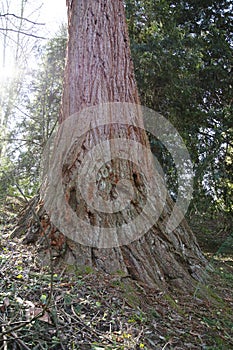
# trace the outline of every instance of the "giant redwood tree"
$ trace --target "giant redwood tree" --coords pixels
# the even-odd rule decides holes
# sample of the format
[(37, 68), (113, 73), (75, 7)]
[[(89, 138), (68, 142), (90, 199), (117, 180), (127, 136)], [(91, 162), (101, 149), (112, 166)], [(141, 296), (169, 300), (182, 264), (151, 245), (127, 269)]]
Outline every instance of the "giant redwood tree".
[[(153, 225), (146, 226), (146, 232), (137, 235), (137, 229), (143, 231), (144, 207), (151, 196), (160, 207), (161, 174), (153, 174), (147, 136), (143, 128), (143, 123), (140, 111), (140, 104), (130, 51), (129, 41), (125, 17), (123, 0), (67, 0), (68, 14), (68, 42), (60, 127), (55, 141), (57, 154), (54, 159), (61, 164), (60, 175), (56, 174), (56, 165), (49, 170), (49, 177), (55, 190), (47, 195), (45, 182), (44, 197), (51, 220), (57, 226), (54, 230), (65, 227), (62, 222), (70, 222), (70, 216), (76, 215), (82, 224), (72, 228), (70, 234), (62, 230), (60, 239), (65, 247), (64, 258), (68, 263), (80, 265), (89, 265), (108, 273), (120, 271), (151, 286), (163, 286), (167, 284), (181, 288), (193, 286), (196, 280), (200, 278), (205, 261), (193, 235), (184, 219), (172, 230), (166, 230), (166, 223), (175, 205), (167, 193), (162, 208), (153, 207), (159, 214)], [(144, 168), (149, 166), (145, 176), (133, 157), (120, 156), (120, 145), (136, 146), (134, 142), (141, 143), (145, 158), (140, 160)], [(97, 161), (92, 154), (104, 159), (98, 161), (99, 166), (95, 175), (95, 180), (92, 184), (99, 200), (92, 204), (93, 197), (93, 188), (85, 183), (91, 177), (92, 165), (83, 167), (90, 153), (93, 164)], [(150, 177), (159, 181), (153, 186), (155, 193), (149, 193), (146, 183)], [(118, 197), (122, 199), (117, 210), (109, 210)], [(65, 151), (59, 153), (62, 142), (69, 142), (72, 141)], [(59, 197), (58, 181), (62, 184), (63, 198), (57, 201)], [(136, 218), (140, 215), (140, 222), (136, 221), (133, 229), (128, 223)], [(73, 137), (75, 129), (82, 130), (82, 122), (86, 125), (77, 137)], [(90, 230), (93, 230), (94, 238), (88, 241), (84, 235), (91, 235)], [(102, 114), (108, 115), (103, 123), (98, 122)], [(88, 187), (85, 197), (82, 192), (82, 185)], [(68, 205), (72, 212), (63, 212)], [(82, 175), (81, 187), (76, 185)], [(102, 144), (105, 146), (97, 152), (97, 147)], [(56, 207), (55, 211), (50, 212), (51, 206)], [(61, 201), (66, 202), (64, 207), (60, 206)], [(104, 240), (103, 231), (106, 236), (107, 245)], [(106, 158), (106, 148), (110, 152)], [(88, 224), (89, 231), (84, 230)], [(75, 114), (75, 119), (69, 119)], [(138, 148), (135, 153), (141, 153)], [(111, 235), (107, 237), (108, 229)], [(129, 194), (130, 200), (125, 199)], [(64, 132), (63, 125), (67, 125)], [(62, 180), (56, 181), (61, 176)], [(124, 241), (124, 233), (127, 237)]]

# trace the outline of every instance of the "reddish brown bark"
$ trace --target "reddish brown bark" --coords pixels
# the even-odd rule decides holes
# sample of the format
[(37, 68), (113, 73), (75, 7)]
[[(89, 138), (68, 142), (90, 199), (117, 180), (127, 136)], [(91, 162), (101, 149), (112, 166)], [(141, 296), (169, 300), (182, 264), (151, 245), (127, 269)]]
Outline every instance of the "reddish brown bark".
[[(61, 122), (65, 121), (70, 115), (80, 112), (85, 108), (109, 102), (127, 102), (139, 104), (139, 100), (130, 51), (124, 8), (122, 0), (68, 0), (69, 36), (62, 108)], [(83, 246), (69, 239), (67, 241), (68, 250), (65, 255), (65, 260), (69, 263), (81, 265), (90, 265), (107, 272), (113, 272), (120, 270), (134, 278), (141, 280), (151, 286), (155, 285), (164, 286), (168, 283), (184, 288), (190, 288), (196, 278), (200, 277), (204, 260), (192, 232), (184, 221), (170, 234), (166, 234), (164, 221), (170, 214), (174, 205), (168, 197), (162, 216), (154, 227), (141, 238), (126, 246), (104, 249)], [(139, 128), (126, 126), (123, 119), (121, 124), (110, 125), (94, 128), (83, 137), (77, 146), (72, 148), (63, 169), (64, 185), (67, 200), (75, 212), (83, 219), (87, 220), (92, 225), (104, 223), (105, 227), (110, 227), (123, 222), (123, 213), (111, 214), (106, 214), (91, 210), (82, 198), (73, 182), (74, 167), (82, 161), (89, 150), (86, 143), (96, 145), (100, 141), (106, 140), (112, 137), (122, 137), (122, 130), (125, 138), (138, 139), (144, 145), (148, 145), (148, 141), (144, 132)], [(138, 201), (132, 204), (129, 217), (140, 211), (146, 195), (143, 191), (143, 182), (137, 169), (134, 165), (129, 162), (116, 159), (108, 163), (109, 172), (103, 179), (107, 189), (101, 192), (102, 196), (113, 198), (114, 183), (116, 184), (122, 172), (131, 182), (138, 194)], [(141, 127), (143, 125), (141, 120), (137, 120), (137, 125)]]
[(87, 107), (97, 105), (104, 102), (124, 102), (139, 103), (138, 93), (133, 70), (133, 65), (130, 53), (129, 41), (124, 11), (123, 1), (115, 0), (117, 1), (97, 0), (93, 1), (87, 0), (74, 0), (72, 1), (67, 1), (68, 9), (68, 23), (69, 37), (67, 61), (63, 99), (62, 116), (62, 120), (73, 114), (78, 112)]

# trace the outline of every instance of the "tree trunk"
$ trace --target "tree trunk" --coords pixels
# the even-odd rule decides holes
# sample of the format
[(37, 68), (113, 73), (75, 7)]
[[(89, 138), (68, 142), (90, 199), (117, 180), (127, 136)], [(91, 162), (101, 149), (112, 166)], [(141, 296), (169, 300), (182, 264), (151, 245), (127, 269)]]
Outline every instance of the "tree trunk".
[[(77, 128), (81, 128), (82, 118), (81, 113), (85, 108), (99, 106), (104, 103), (126, 103), (139, 104), (139, 100), (131, 56), (123, 3), (123, 0), (67, 0), (68, 12), (68, 24), (69, 36), (61, 116), (60, 121), (62, 126), (71, 115), (77, 114)], [(176, 229), (169, 233), (165, 229), (165, 224), (172, 211), (174, 204), (168, 195), (163, 210), (155, 225), (149, 228), (145, 234), (136, 236), (133, 232), (129, 240), (119, 239), (118, 244), (104, 244), (100, 245), (96, 244), (100, 238), (96, 238), (95, 243), (89, 245), (81, 244), (75, 239), (74, 234), (67, 238), (67, 248), (64, 257), (69, 264), (88, 265), (109, 273), (120, 271), (151, 286), (159, 286), (174, 285), (180, 288), (187, 289), (194, 285), (194, 279), (200, 278), (205, 261), (201, 253), (194, 236), (184, 219)], [(149, 195), (145, 189), (144, 179), (137, 165), (129, 159), (122, 159), (118, 157), (109, 159), (100, 167), (96, 181), (99, 196), (107, 203), (114, 201), (119, 191), (118, 183), (125, 178), (130, 184), (134, 194), (127, 210), (121, 210), (117, 212), (110, 212), (91, 208), (83, 197), (80, 189), (76, 185), (79, 170), (91, 149), (100, 143), (112, 139), (119, 140), (126, 139), (139, 142), (148, 149), (148, 141), (139, 112), (136, 117), (131, 115), (127, 121), (122, 114), (122, 120), (115, 120), (113, 112), (113, 122), (101, 126), (95, 118), (91, 122), (91, 129), (81, 136), (70, 148), (62, 167), (62, 175), (65, 197), (73, 211), (95, 231), (96, 227), (108, 229), (116, 228), (116, 234), (120, 232), (120, 227), (141, 213)], [(150, 156), (147, 151), (145, 164), (149, 164), (148, 176), (151, 176)], [(77, 235), (81, 236), (82, 228), (76, 227)], [(113, 155), (115, 146), (111, 144), (110, 148)], [(108, 112), (112, 113), (110, 104)], [(89, 177), (88, 170), (85, 176)]]

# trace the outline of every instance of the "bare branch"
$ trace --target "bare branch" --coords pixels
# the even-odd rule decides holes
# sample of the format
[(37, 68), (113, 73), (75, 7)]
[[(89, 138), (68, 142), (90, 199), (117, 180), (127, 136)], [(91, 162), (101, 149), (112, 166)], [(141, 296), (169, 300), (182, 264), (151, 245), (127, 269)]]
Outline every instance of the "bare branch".
[(31, 34), (24, 32), (14, 29), (4, 28), (0, 28), (0, 31), (9, 31), (18, 33), (24, 35), (32, 37), (39, 39), (43, 39), (47, 40), (46, 39), (45, 37), (41, 37), (33, 34)]
[(12, 16), (18, 19), (26, 21), (35, 25), (45, 25), (45, 23), (41, 23), (35, 22), (23, 17), (15, 15), (15, 14), (10, 13), (6, 13), (4, 14), (0, 14), (0, 17), (3, 17)]
[(22, 142), (29, 143), (37, 145), (41, 147), (41, 144), (33, 140), (29, 140), (21, 138), (0, 138), (0, 141), (5, 142), (14, 142), (12, 141)]

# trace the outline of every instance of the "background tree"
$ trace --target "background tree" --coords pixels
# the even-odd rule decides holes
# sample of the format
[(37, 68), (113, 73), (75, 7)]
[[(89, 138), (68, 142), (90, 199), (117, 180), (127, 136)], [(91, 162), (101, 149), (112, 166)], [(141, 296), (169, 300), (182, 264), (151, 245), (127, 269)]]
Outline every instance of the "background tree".
[(39, 48), (38, 58), (41, 62), (35, 70), (31, 72), (28, 83), (24, 86), (24, 90), (21, 95), (22, 102), (20, 108), (15, 110), (17, 118), (16, 125), (11, 132), (10, 137), (18, 143), (9, 145), (8, 152), (15, 153), (15, 147), (19, 148), (17, 156), (15, 160), (15, 175), (19, 184), (23, 188), (26, 195), (31, 196), (36, 193), (39, 187), (39, 169), (41, 156), (46, 143), (56, 128), (60, 112), (60, 106), (62, 91), (62, 79), (64, 67), (66, 43), (66, 29), (64, 26), (54, 39), (49, 40), (47, 44)]
[[(16, 159), (18, 154), (18, 148), (22, 145), (11, 144), (14, 139), (10, 136), (13, 127), (16, 128), (17, 120), (16, 106), (20, 105), (23, 90), (27, 75), (28, 63), (28, 59), (31, 55), (36, 39), (33, 34), (38, 28), (39, 23), (35, 22), (38, 12), (34, 7), (29, 7), (27, 1), (21, 0), (13, 2), (11, 1), (2, 2), (0, 9), (0, 45), (2, 49), (2, 54), (0, 57), (0, 77), (1, 81), (0, 94), (0, 171), (0, 195), (2, 204), (7, 195), (12, 184), (12, 174), (14, 159)], [(14, 148), (13, 157), (11, 152), (7, 149), (10, 147)], [(30, 19), (26, 18), (31, 10), (32, 12)]]
[[(20, 90), (14, 93), (15, 99), (10, 108), (9, 120), (6, 124), (7, 134), (1, 140), (5, 147), (4, 157), (2, 156), (1, 172), (0, 177), (0, 193), (3, 204), (8, 196), (23, 197), (16, 186), (18, 184), (26, 197), (30, 198), (37, 193), (39, 186), (39, 171), (41, 154), (48, 139), (56, 127), (57, 121), (59, 117), (61, 96), (62, 92), (62, 79), (64, 66), (66, 45), (66, 28), (62, 27), (56, 37), (50, 40), (44, 46), (40, 45), (36, 46), (33, 54), (37, 62), (36, 67), (30, 70), (24, 71), (24, 79), (19, 81), (21, 85)], [(13, 83), (8, 86), (12, 94)]]

